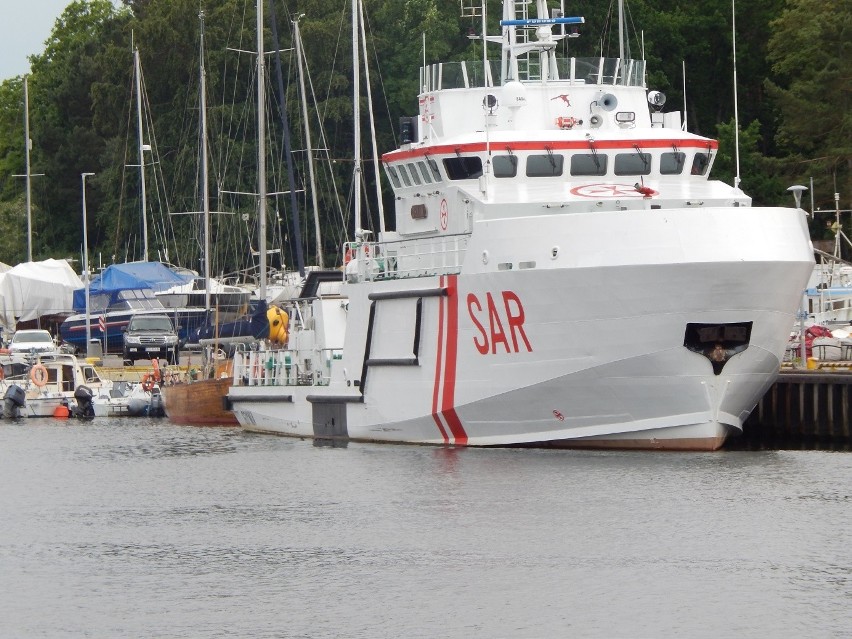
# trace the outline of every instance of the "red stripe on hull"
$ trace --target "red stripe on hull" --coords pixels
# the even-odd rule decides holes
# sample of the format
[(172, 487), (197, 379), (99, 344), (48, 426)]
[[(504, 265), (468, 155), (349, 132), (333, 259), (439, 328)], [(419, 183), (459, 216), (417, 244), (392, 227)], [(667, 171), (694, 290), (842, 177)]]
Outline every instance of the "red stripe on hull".
[[(446, 444), (449, 440), (447, 433), (442, 420), (442, 416), (438, 414), (439, 398), (440, 394), (442, 365), (444, 326), (444, 298), (439, 296), (438, 332), (437, 341), (436, 366), (432, 405), (432, 416)], [(441, 276), (440, 285), (444, 287), (444, 276)]]
[(458, 333), (458, 303), (457, 276), (450, 274), (447, 278), (447, 315), (446, 348), (441, 411), (451, 431), (456, 445), (466, 445), (468, 437), (455, 409), (454, 393), (456, 380)]

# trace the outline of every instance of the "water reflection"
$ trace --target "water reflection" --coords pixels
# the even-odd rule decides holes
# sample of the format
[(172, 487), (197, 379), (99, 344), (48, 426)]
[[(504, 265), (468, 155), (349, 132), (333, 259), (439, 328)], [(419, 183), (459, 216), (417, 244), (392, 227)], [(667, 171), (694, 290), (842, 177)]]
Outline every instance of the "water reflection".
[(730, 438), (724, 445), (724, 450), (753, 451), (790, 450), (801, 450), (847, 452), (852, 451), (852, 443), (813, 438), (794, 438), (742, 436), (738, 438)]
[(852, 456), (817, 451), (743, 448), (712, 453), (457, 448), (311, 440), (244, 433), (236, 429), (177, 427), (164, 420), (141, 419), (64, 423), (48, 420), (0, 426), (0, 636), (16, 637), (402, 637), (465, 639), (500, 637), (846, 637), (852, 624), (852, 569), (847, 542), (852, 525)]
[(313, 440), (313, 446), (319, 448), (348, 448), (348, 440), (341, 438), (333, 438), (315, 437)]

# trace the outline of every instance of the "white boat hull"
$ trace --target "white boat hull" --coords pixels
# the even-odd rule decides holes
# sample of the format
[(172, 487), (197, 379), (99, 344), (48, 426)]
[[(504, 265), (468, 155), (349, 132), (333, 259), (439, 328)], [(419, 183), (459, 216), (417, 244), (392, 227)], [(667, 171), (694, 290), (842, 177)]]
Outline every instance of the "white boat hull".
[(418, 81), (418, 115), (402, 119), (401, 146), (381, 156), (394, 195), (394, 231), (380, 230), (376, 243), (356, 204), (354, 240), (341, 246), (346, 284), (339, 292), (293, 301), (287, 349), (238, 355), (229, 397), (236, 417), (246, 429), (305, 437), (470, 446), (607, 446), (631, 448), (715, 449), (736, 432), (778, 373), (788, 336), (815, 260), (802, 209), (754, 206), (744, 191), (709, 178), (719, 143), (687, 131), (676, 114), (660, 111), (666, 97), (647, 90), (644, 60), (562, 57), (556, 43), (568, 36), (561, 24), (583, 24), (583, 17), (551, 17), (546, 4), (504, 0), (500, 36), (481, 36), (500, 47), (500, 60), (424, 64)]
[[(773, 209), (773, 226), (747, 247), (713, 249), (726, 231), (726, 219), (741, 212), (718, 210), (704, 237), (688, 238), (689, 221), (680, 226), (663, 212), (647, 212), (643, 224), (647, 233), (650, 217), (670, 226), (668, 246), (658, 235), (654, 253), (647, 252), (640, 236), (626, 234), (604, 253), (596, 254), (593, 247), (571, 246), (569, 232), (543, 234), (551, 245), (558, 236), (572, 264), (563, 268), (537, 256), (549, 253), (549, 245), (528, 250), (542, 267), (347, 285), (349, 298), (344, 355), (335, 362), (328, 386), (274, 385), (272, 369), (257, 384), (232, 386), (230, 397), (238, 420), (247, 429), (306, 437), (345, 437), (358, 440), (485, 446), (550, 445), (714, 449), (742, 428), (742, 423), (776, 377), (802, 290), (812, 267), (800, 213)], [(685, 330), (688, 324), (752, 323), (748, 347), (728, 360), (717, 376), (709, 358), (685, 347)], [(486, 250), (499, 256), (499, 241), (486, 248), (469, 246), (465, 270), (476, 271), (475, 260)], [(519, 229), (508, 228), (491, 236), (519, 240)], [(789, 252), (790, 238), (797, 239), (805, 250)], [(747, 211), (759, 225), (765, 209)], [(401, 297), (371, 301), (370, 296), (394, 294)], [(419, 327), (418, 352), (413, 353), (415, 327)], [(446, 296), (430, 296), (424, 293), (446, 288)], [(368, 343), (370, 365), (363, 366)]]

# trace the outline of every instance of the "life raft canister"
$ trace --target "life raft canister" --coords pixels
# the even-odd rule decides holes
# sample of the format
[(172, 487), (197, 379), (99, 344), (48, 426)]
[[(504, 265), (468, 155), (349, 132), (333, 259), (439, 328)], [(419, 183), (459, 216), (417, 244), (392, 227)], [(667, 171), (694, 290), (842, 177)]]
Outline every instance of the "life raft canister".
[(269, 340), (274, 343), (281, 344), (286, 344), (288, 337), (288, 327), (289, 317), (286, 312), (275, 305), (271, 305), (267, 311), (267, 317), (269, 324)]
[(580, 123), (576, 118), (568, 116), (560, 116), (556, 118), (556, 124), (559, 128), (564, 129), (570, 129)]

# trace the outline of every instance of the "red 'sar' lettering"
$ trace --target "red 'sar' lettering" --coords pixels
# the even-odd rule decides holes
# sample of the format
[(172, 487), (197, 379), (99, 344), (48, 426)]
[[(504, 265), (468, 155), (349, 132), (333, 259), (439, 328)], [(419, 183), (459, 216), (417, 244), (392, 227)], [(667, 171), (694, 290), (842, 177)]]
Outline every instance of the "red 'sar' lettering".
[[(532, 348), (523, 328), (525, 316), (523, 306), (517, 295), (512, 291), (503, 291), (502, 295), (508, 321), (510, 327), (514, 351), (518, 353), (518, 344), (516, 334), (516, 328), (522, 339), (528, 352), (532, 352)], [(510, 307), (510, 302), (514, 303), (515, 307), (515, 314)]]
[(488, 337), (484, 328), (474, 313), (474, 304), (476, 307), (477, 312), (481, 312), (482, 308), (480, 303), (475, 295), (471, 293), (467, 295), (467, 302), (470, 318), (481, 335), (482, 341), (480, 342), (478, 336), (475, 336), (473, 341), (475, 346), (480, 353), (484, 355), (488, 353), (489, 348), (488, 341)]
[[(476, 330), (473, 341), (478, 352), (483, 355), (497, 353), (499, 344), (506, 353), (518, 353), (522, 345), (528, 352), (532, 352), (532, 347), (524, 329), (525, 315), (523, 305), (518, 295), (512, 291), (501, 291), (502, 307), (498, 307), (492, 294), (487, 291), (484, 306), (476, 295), (470, 292), (467, 296), (467, 305), (470, 318)], [(487, 311), (487, 322), (485, 317)]]
[(511, 352), (509, 346), (500, 318), (499, 314), (495, 306), (493, 298), (489, 291), (486, 297), (489, 316), (489, 324), (491, 336), (491, 350), (492, 354), (496, 353), (498, 342), (503, 344), (507, 353)]

